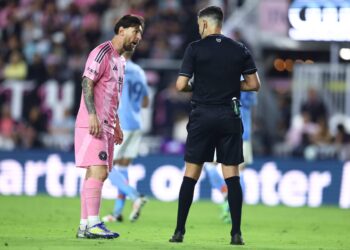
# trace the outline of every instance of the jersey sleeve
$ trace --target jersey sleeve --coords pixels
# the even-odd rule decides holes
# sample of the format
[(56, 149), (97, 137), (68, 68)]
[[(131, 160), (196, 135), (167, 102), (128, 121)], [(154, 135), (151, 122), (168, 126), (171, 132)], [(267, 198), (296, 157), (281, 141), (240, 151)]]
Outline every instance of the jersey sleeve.
[(102, 57), (103, 55), (103, 51), (99, 49), (95, 49), (90, 53), (86, 63), (84, 71), (83, 76), (88, 78), (95, 82), (97, 82), (101, 77), (106, 67), (106, 60), (103, 60), (107, 57), (106, 56)]
[(191, 43), (187, 48), (185, 52), (181, 67), (179, 74), (179, 75), (184, 76), (191, 78), (194, 72), (194, 53), (193, 48)]
[(243, 45), (243, 49), (244, 59), (243, 63), (242, 74), (252, 74), (258, 71), (257, 70), (257, 69), (254, 61), (252, 57), (250, 52), (247, 47)]
[(149, 95), (148, 90), (147, 80), (146, 75), (144, 71), (144, 70), (141, 69), (140, 72), (140, 80), (142, 83), (143, 89), (142, 96), (144, 97)]
[(257, 100), (256, 93), (254, 92), (241, 92), (241, 96), (240, 100), (243, 107), (249, 108), (257, 104)]

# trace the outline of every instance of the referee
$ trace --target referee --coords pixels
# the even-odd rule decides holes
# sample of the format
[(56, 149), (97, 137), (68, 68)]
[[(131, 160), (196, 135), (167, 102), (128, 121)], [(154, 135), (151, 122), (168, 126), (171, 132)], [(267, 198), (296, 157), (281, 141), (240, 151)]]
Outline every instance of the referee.
[[(188, 133), (185, 156), (186, 168), (179, 194), (177, 221), (176, 229), (169, 242), (182, 242), (185, 234), (185, 224), (193, 198), (195, 185), (201, 173), (204, 162), (212, 162), (215, 150), (217, 154), (217, 162), (222, 163), (222, 170), (228, 189), (228, 200), (232, 222), (231, 237), (231, 245), (244, 245), (241, 231), (242, 191), (240, 184), (238, 165), (244, 161), (242, 149), (242, 137), (243, 129), (240, 114), (239, 105), (240, 91), (257, 91), (260, 87), (260, 82), (255, 64), (248, 49), (243, 45), (221, 34), (223, 18), (223, 12), (219, 7), (211, 6), (199, 11), (198, 18), (199, 32), (202, 39), (191, 43), (186, 50), (176, 85), (177, 91), (193, 92), (191, 103), (192, 107), (187, 128)], [(244, 81), (240, 80), (243, 74)], [(189, 80), (194, 77), (193, 82)]]

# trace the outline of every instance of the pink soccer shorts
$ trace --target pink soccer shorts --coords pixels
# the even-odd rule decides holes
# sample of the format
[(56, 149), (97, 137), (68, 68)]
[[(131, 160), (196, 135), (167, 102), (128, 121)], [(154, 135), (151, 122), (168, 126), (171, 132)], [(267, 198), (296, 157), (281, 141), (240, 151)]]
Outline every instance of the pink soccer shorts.
[(109, 167), (109, 171), (111, 171), (113, 164), (114, 137), (114, 135), (110, 133), (103, 131), (100, 138), (95, 137), (89, 134), (88, 128), (75, 127), (75, 161), (77, 167), (87, 168), (90, 166), (99, 166), (106, 165)]

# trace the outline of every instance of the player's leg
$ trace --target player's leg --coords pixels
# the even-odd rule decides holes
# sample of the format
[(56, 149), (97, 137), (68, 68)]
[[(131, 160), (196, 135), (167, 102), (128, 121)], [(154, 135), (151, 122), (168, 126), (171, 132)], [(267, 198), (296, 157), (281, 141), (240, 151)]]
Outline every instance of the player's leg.
[[(125, 172), (127, 171), (122, 171), (120, 170), (121, 168), (119, 165), (117, 168), (115, 167), (114, 166), (109, 176), (109, 178), (111, 182), (114, 186), (118, 188), (119, 191), (127, 196), (132, 200), (135, 201), (138, 197), (139, 199), (140, 195), (137, 191), (136, 189), (129, 185), (128, 180), (125, 175)], [(126, 168), (122, 168), (124, 169), (126, 170)]]
[(85, 238), (85, 232), (88, 225), (88, 220), (87, 209), (85, 199), (85, 180), (81, 180), (83, 181), (82, 189), (80, 194), (81, 210), (81, 215), (80, 224), (77, 232), (76, 235), (77, 238)]
[(239, 166), (240, 168), (240, 180), (242, 188), (243, 194), (245, 193), (245, 188), (244, 175), (244, 171), (245, 167), (252, 164), (253, 162), (253, 153), (251, 140), (243, 140), (243, 148), (244, 162)]
[(121, 188), (116, 185), (119, 181), (122, 185), (125, 181), (128, 181), (128, 175), (127, 168), (125, 172), (120, 166), (120, 161), (122, 158), (125, 151), (126, 145), (128, 143), (130, 134), (128, 131), (123, 131), (123, 135), (124, 139), (122, 144), (118, 145), (114, 145), (113, 160), (113, 167), (111, 172), (109, 175), (109, 179), (114, 186), (118, 188), (118, 195), (115, 201), (114, 209), (112, 213), (105, 216), (101, 219), (105, 222), (109, 222), (122, 221), (122, 212), (125, 205), (126, 194), (122, 190)]
[(185, 233), (185, 226), (188, 215), (193, 199), (194, 190), (196, 183), (200, 176), (202, 168), (202, 164), (197, 164), (186, 162), (186, 168), (182, 184), (180, 189), (178, 203), (177, 221), (176, 228), (174, 234), (170, 240), (170, 242), (183, 242), (183, 237)]
[(204, 168), (209, 179), (210, 184), (212, 189), (216, 189), (220, 191), (222, 193), (224, 200), (224, 202), (220, 204), (221, 210), (220, 218), (226, 223), (230, 223), (231, 221), (229, 211), (229, 207), (227, 201), (227, 187), (225, 182), (223, 178), (219, 173), (217, 168), (218, 164), (213, 162), (207, 163), (209, 162), (205, 163), (204, 164)]
[(88, 219), (88, 227), (85, 234), (87, 238), (109, 238), (107, 239), (119, 237), (119, 234), (112, 232), (106, 228), (104, 224), (100, 221), (99, 212), (100, 212), (101, 198), (103, 184), (108, 175), (108, 166), (104, 165), (99, 166), (90, 166), (86, 172), (85, 185), (85, 200), (87, 209)]
[(89, 227), (93, 226), (96, 224), (100, 223), (99, 214), (101, 200), (101, 196), (103, 184), (105, 179), (107, 178), (108, 174), (107, 166), (90, 166), (87, 170), (85, 180), (85, 191), (84, 189), (85, 195), (86, 203), (88, 218), (88, 223)]
[(217, 169), (217, 163), (209, 162), (211, 163), (207, 162), (203, 164), (206, 171), (208, 177), (212, 188), (219, 190), (223, 195), (225, 199), (227, 195), (227, 188), (223, 178), (220, 175)]
[[(119, 187), (118, 190), (118, 195), (116, 199), (114, 204), (114, 208), (112, 214), (106, 215), (101, 219), (105, 222), (114, 222), (116, 221), (121, 222), (123, 221), (123, 217), (122, 215), (126, 200), (126, 193), (124, 193)], [(119, 179), (123, 179), (121, 181), (129, 182), (128, 170), (127, 167), (122, 167), (123, 165), (124, 160), (122, 159), (117, 159), (113, 161), (113, 167), (112, 172), (118, 172)], [(114, 174), (111, 178), (111, 174), (109, 177), (110, 181), (111, 180), (112, 184), (116, 182)], [(117, 185), (113, 185), (116, 186), (117, 188)]]
[[(126, 171), (132, 162), (134, 158), (136, 158), (138, 154), (139, 150), (139, 146), (141, 142), (142, 135), (142, 131), (140, 130), (132, 130), (134, 131), (130, 131), (130, 135), (128, 141), (127, 146), (123, 155), (123, 159), (121, 159), (120, 164)], [(129, 220), (134, 223), (139, 217), (141, 213), (141, 210), (148, 200), (147, 199), (147, 198), (142, 195), (138, 190), (134, 189), (138, 194), (138, 195), (137, 199), (133, 200), (132, 210), (129, 216)]]
[[(76, 166), (79, 167), (87, 168), (88, 166), (86, 162), (85, 161), (86, 159), (85, 154), (82, 150), (83, 146), (89, 143), (92, 139), (87, 130), (88, 129), (80, 128), (75, 128), (75, 132), (74, 143), (75, 152)], [(80, 203), (81, 211), (80, 222), (76, 235), (77, 238), (86, 238), (85, 234), (88, 226), (88, 216), (86, 204), (86, 194), (85, 196), (86, 184), (85, 179), (86, 178), (82, 179), (82, 188), (80, 194)]]
[(90, 135), (87, 128), (76, 128), (75, 141), (75, 150), (76, 166), (87, 168), (82, 193), (82, 213), (87, 219), (87, 227), (84, 235), (88, 238), (114, 238), (120, 236), (116, 233), (113, 233), (104, 227), (99, 218), (99, 214), (101, 199), (101, 195), (103, 183), (108, 175), (109, 168), (112, 164), (113, 146), (113, 135), (106, 133), (102, 133), (101, 137), (97, 138)]
[[(116, 147), (116, 150), (114, 154), (115, 162), (114, 168), (110, 174), (110, 179), (112, 184), (118, 188), (119, 192), (130, 198), (133, 202), (132, 210), (130, 214), (129, 218), (132, 222), (136, 221), (139, 217), (142, 208), (148, 200), (140, 194), (136, 189), (129, 184), (128, 179), (128, 168), (134, 158), (137, 156), (139, 144), (140, 144), (142, 134), (140, 130), (136, 130), (134, 131), (124, 131), (124, 142), (120, 147)], [(122, 209), (123, 201), (117, 199), (116, 204), (117, 205), (116, 209)]]
[[(123, 220), (123, 218), (122, 213), (124, 208), (127, 195), (126, 193), (125, 193), (120, 190), (117, 198), (115, 202), (113, 214), (116, 219), (116, 221), (122, 222)], [(128, 167), (131, 161), (132, 160), (126, 159), (122, 159), (114, 162), (114, 169), (116, 169), (125, 179), (128, 184), (129, 182), (129, 178), (127, 165)], [(127, 161), (127, 162), (124, 161), (128, 160)]]

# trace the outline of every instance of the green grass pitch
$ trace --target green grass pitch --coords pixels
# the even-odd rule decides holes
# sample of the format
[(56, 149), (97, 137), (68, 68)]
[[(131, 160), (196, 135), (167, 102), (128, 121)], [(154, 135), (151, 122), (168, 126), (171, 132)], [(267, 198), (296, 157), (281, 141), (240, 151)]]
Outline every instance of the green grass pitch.
[[(76, 250), (85, 249), (90, 250), (99, 249), (103, 250), (114, 249), (126, 250), (131, 249), (172, 249), (176, 250), (215, 249), (302, 249), (309, 250), (350, 249), (350, 211), (333, 207), (311, 208), (288, 208), (283, 206), (271, 207), (261, 206), (244, 206), (242, 230), (246, 242), (246, 246), (229, 246), (229, 236), (230, 226), (219, 220), (220, 207), (209, 201), (195, 202), (192, 206), (187, 225), (187, 233), (183, 244), (167, 243), (172, 234), (175, 225), (177, 202), (168, 203), (152, 200), (146, 205), (139, 220), (135, 224), (127, 221), (121, 224), (112, 223), (107, 226), (121, 234), (120, 238), (113, 240), (82, 240), (74, 239), (79, 220), (79, 198), (53, 198), (46, 196), (26, 197), (0, 196), (0, 249), (47, 250)], [(102, 215), (106, 214), (112, 209), (113, 201), (104, 200), (101, 211)], [(130, 200), (125, 210), (125, 218), (130, 210)]]

